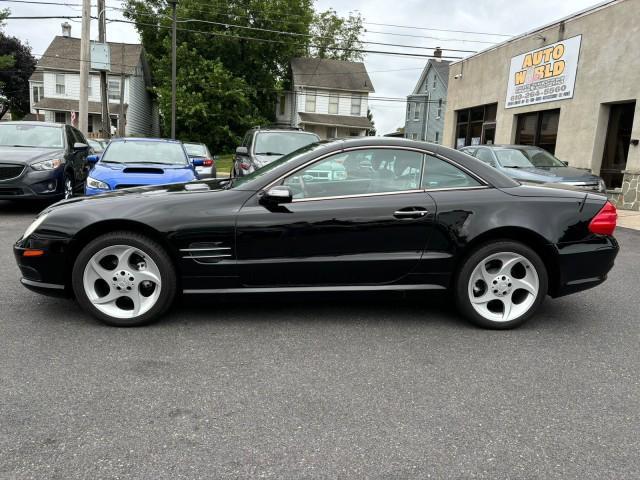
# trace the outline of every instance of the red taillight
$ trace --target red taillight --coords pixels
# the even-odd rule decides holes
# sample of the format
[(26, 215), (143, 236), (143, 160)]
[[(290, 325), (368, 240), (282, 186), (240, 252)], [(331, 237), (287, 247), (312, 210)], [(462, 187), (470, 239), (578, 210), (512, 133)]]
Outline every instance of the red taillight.
[(241, 168), (245, 170), (249, 170), (250, 168), (250, 164), (245, 162), (241, 162), (240, 164)]
[(612, 235), (616, 227), (617, 217), (617, 211), (615, 206), (611, 203), (608, 200), (603, 207), (591, 221), (589, 225), (589, 231), (595, 234)]
[(211, 159), (204, 159), (203, 162), (203, 166), (208, 167), (209, 167), (213, 165), (213, 160)]

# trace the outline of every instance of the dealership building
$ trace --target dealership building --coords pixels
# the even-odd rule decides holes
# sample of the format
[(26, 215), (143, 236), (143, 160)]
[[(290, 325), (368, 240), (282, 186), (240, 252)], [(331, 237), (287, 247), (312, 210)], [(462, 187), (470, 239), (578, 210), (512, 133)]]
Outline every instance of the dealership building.
[(640, 44), (640, 0), (614, 0), (602, 3), (553, 23), (518, 36), (450, 65), (443, 143), (452, 147), (480, 144), (513, 144), (538, 145), (575, 167), (588, 169), (604, 178), (611, 197), (620, 208), (640, 210), (640, 61), (637, 54)]

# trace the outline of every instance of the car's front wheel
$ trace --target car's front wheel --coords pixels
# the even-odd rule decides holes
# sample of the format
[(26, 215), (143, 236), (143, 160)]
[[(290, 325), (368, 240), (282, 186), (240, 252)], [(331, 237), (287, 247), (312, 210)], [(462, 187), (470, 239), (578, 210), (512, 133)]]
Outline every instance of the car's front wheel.
[(513, 328), (522, 324), (538, 310), (548, 291), (548, 276), (544, 263), (536, 252), (527, 246), (519, 242), (503, 240), (490, 243), (479, 247), (469, 255), (461, 268), (457, 279), (456, 290), (457, 304), (462, 313), (473, 322), (486, 328), (501, 329)]
[(154, 321), (170, 307), (176, 295), (176, 273), (170, 258), (161, 245), (146, 236), (131, 232), (115, 232), (98, 237), (87, 245), (79, 254), (74, 265), (72, 276), (73, 289), (78, 301), (83, 308), (103, 322), (113, 326), (127, 327), (144, 325)]

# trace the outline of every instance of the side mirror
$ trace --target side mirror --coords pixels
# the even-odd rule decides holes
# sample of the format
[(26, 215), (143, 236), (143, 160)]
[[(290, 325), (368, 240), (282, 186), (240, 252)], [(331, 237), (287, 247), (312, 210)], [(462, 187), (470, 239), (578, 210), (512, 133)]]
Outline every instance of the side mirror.
[(247, 147), (241, 146), (240, 146), (236, 148), (236, 154), (239, 155), (248, 155), (248, 151)]
[(76, 142), (73, 146), (74, 151), (84, 151), (89, 149), (89, 145), (80, 142)]
[(98, 162), (100, 158), (100, 155), (90, 155), (88, 156), (87, 157), (87, 162), (92, 165)]
[(266, 191), (264, 191), (262, 195), (260, 200), (265, 203), (275, 205), (287, 203), (291, 203), (293, 195), (289, 187), (280, 185), (282, 186), (275, 186)]
[(204, 160), (201, 158), (193, 158), (192, 157), (191, 162), (194, 167), (199, 167), (204, 166)]

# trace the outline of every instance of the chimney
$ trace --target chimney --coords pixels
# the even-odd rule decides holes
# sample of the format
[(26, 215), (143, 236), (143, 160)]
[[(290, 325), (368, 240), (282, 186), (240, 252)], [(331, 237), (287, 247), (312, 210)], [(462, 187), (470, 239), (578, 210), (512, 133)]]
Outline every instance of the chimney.
[(441, 61), (442, 55), (442, 51), (440, 47), (436, 47), (436, 48), (433, 53), (433, 55), (436, 59), (436, 61)]
[(61, 24), (62, 30), (62, 36), (68, 38), (72, 37), (71, 36), (71, 25), (67, 22), (65, 22)]

